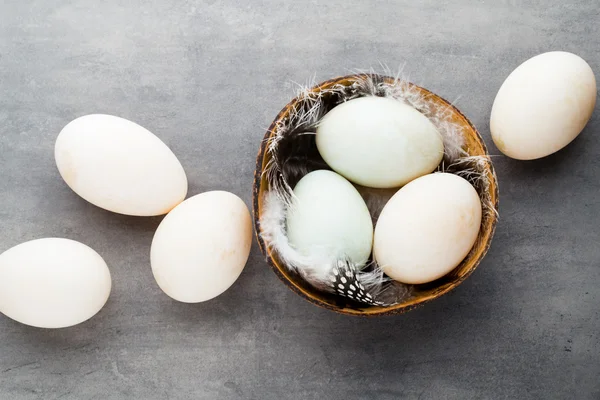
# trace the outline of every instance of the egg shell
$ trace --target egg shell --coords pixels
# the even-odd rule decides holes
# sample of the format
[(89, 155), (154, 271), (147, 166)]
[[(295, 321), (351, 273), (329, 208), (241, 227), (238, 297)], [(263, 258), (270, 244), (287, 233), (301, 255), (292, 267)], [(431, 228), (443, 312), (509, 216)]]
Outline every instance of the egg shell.
[(354, 183), (373, 188), (389, 188), (401, 186), (418, 177), (431, 172), (439, 165), (444, 153), (442, 137), (430, 120), (414, 108), (395, 99), (370, 96), (350, 100), (335, 107), (323, 117), (317, 128), (316, 141), (317, 147), (325, 162), (335, 171)]
[(187, 190), (187, 179), (182, 166), (171, 150), (157, 137), (148, 130), (133, 122), (112, 115), (93, 114), (77, 118), (65, 126), (58, 136), (55, 146), (55, 157), (57, 166), (62, 177), (69, 187), (84, 199), (97, 206), (117, 213), (138, 216), (149, 216), (165, 214), (186, 198)]
[(421, 177), (411, 182), (398, 191), (383, 208), (376, 225), (374, 239), (374, 257), (387, 275), (398, 281), (410, 284), (420, 284), (429, 282), (442, 277), (459, 265), (472, 248), (477, 238), (481, 223), (482, 207), (478, 194), (469, 182), (459, 176), (447, 173), (436, 173)]
[(193, 303), (207, 301), (223, 293), (237, 280), (243, 269), (249, 256), (252, 240), (251, 216), (245, 203), (234, 194), (223, 191), (211, 191), (194, 196), (186, 200), (173, 209), (161, 222), (153, 238), (151, 249), (151, 259), (152, 271), (159, 286), (169, 297), (182, 302)]
[(595, 106), (597, 93), (595, 76), (589, 65), (579, 56), (566, 52), (556, 52), (543, 53), (526, 61), (514, 70), (503, 83), (496, 97), (491, 111), (490, 126), (493, 140), (499, 150), (509, 157), (522, 160), (536, 159), (547, 156), (563, 148), (578, 136), (591, 117)]
[(359, 193), (350, 182), (334, 172), (326, 170), (318, 170), (305, 175), (297, 184), (294, 189), (294, 200), (287, 216), (287, 232), (289, 243), (301, 254), (305, 256), (330, 258), (334, 257), (347, 256), (357, 265), (364, 265), (370, 256), (373, 238), (373, 223), (367, 206)]
[(25, 242), (6, 251), (0, 255), (0, 312), (21, 323), (40, 328), (62, 328), (78, 324), (87, 320), (96, 314), (105, 305), (111, 290), (111, 277), (108, 267), (100, 255), (88, 246), (72, 240), (59, 238), (45, 238)]

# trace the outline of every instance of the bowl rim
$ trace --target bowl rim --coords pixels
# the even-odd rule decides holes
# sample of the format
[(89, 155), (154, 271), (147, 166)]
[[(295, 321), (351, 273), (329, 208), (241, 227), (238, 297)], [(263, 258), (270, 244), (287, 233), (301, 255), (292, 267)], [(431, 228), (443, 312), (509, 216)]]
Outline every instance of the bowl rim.
[[(487, 254), (491, 245), (498, 221), (499, 191), (498, 182), (494, 166), (490, 159), (488, 165), (493, 181), (494, 202), (493, 206), (496, 211), (492, 217), (489, 236), (481, 253), (472, 266), (464, 275), (453, 281), (455, 284), (441, 290), (434, 295), (424, 299), (412, 305), (398, 305), (381, 308), (373, 308), (373, 311), (367, 312), (361, 309), (341, 308), (328, 303), (301, 290), (299, 286), (285, 276), (267, 248), (260, 233), (259, 205), (262, 182), (262, 172), (269, 141), (277, 122), (281, 120), (297, 102), (300, 96), (296, 96), (284, 106), (271, 123), (264, 136), (257, 154), (253, 182), (252, 208), (254, 232), (260, 249), (268, 264), (282, 282), (294, 292), (307, 301), (313, 304), (340, 314), (367, 317), (373, 317), (387, 315), (399, 315), (420, 307), (441, 296), (448, 293), (457, 287), (473, 273)], [(359, 73), (336, 77), (319, 83), (310, 88), (308, 92), (318, 92), (338, 83), (356, 80), (366, 77), (374, 77), (389, 82), (397, 79), (390, 76), (372, 73)], [(474, 134), (474, 137), (485, 153), (489, 156), (487, 147), (480, 133), (469, 119), (457, 108), (444, 98), (422, 87), (411, 82), (405, 81), (409, 85), (413, 86), (444, 103), (457, 114), (465, 120)]]

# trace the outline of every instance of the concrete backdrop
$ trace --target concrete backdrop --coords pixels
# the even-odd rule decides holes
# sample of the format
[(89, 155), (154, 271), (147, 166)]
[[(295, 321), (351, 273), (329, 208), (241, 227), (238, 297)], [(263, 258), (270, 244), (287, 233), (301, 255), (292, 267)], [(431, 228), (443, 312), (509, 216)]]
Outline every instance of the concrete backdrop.
[(57, 134), (70, 120), (88, 113), (111, 113), (135, 121), (155, 133), (171, 147), (187, 171), (191, 195), (216, 188), (234, 192), (250, 204), (255, 153), (267, 125), (294, 93), (294, 83), (326, 79), (383, 63), (396, 70), (402, 64), (412, 80), (456, 103), (480, 130), (493, 154), (498, 154), (489, 135), (489, 114), (496, 92), (507, 75), (525, 59), (548, 50), (570, 50), (586, 59), (599, 76), (600, 4), (598, 0), (580, 1), (409, 1), (217, 1), (30, 1), (4, 0), (0, 10), (0, 252), (34, 237), (59, 236), (80, 240), (97, 250), (107, 261), (113, 276), (113, 292), (105, 308), (90, 321), (69, 329), (50, 331), (26, 327), (0, 315), (0, 400), (9, 399), (395, 399), (600, 399), (600, 262), (599, 193), (600, 113), (598, 109), (582, 135), (562, 152), (536, 162), (516, 162), (501, 156), (494, 158), (500, 184), (501, 217), (491, 251), (475, 273), (454, 292), (408, 315), (376, 319), (360, 319), (337, 315), (307, 303), (287, 289), (267, 267), (256, 245), (241, 277), (228, 292), (208, 303), (193, 305), (172, 302), (154, 283), (149, 264), (149, 247), (160, 218), (137, 218), (115, 215), (95, 207), (76, 196), (62, 181), (54, 164), (53, 147)]

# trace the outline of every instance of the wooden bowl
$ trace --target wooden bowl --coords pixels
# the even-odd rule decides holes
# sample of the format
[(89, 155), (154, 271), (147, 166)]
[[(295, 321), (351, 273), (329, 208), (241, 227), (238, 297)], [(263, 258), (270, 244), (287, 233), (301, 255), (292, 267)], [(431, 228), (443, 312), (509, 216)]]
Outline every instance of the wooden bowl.
[[(269, 264), (279, 278), (296, 293), (313, 304), (344, 314), (369, 316), (399, 314), (410, 310), (443, 295), (459, 285), (475, 270), (489, 249), (497, 221), (497, 214), (492, 214), (483, 219), (478, 239), (473, 249), (457, 268), (447, 275), (431, 283), (415, 286), (410, 297), (401, 303), (387, 307), (365, 306), (361, 308), (350, 307), (343, 299), (317, 290), (296, 274), (287, 269), (273, 252), (267, 248), (260, 234), (260, 220), (264, 192), (268, 189), (268, 183), (262, 173), (270, 158), (267, 152), (267, 144), (278, 121), (286, 117), (291, 110), (298, 105), (299, 99), (295, 98), (282, 109), (266, 132), (257, 157), (253, 191), (253, 209), (255, 229), (259, 245)], [(456, 108), (444, 99), (419, 86), (410, 84), (429, 98), (436, 106), (446, 108), (451, 111), (453, 122), (461, 125), (465, 134), (465, 150), (471, 155), (488, 155), (484, 141), (472, 123)], [(350, 75), (326, 81), (312, 88), (311, 91), (318, 92), (336, 85), (349, 86), (363, 75)], [(498, 205), (498, 189), (496, 175), (491, 161), (486, 168), (490, 182), (489, 189), (492, 202), (497, 211)], [(379, 76), (379, 78), (391, 83), (395, 80), (391, 77)]]

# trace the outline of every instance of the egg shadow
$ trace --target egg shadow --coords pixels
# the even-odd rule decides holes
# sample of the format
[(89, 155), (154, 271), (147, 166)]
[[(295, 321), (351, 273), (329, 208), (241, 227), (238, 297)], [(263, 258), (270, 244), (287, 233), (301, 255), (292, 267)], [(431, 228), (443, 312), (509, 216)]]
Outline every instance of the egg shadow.
[[(423, 349), (422, 361), (435, 360), (440, 357), (439, 352), (452, 355), (454, 352), (440, 343), (452, 344), (457, 349), (468, 348), (475, 332), (488, 337), (501, 325), (502, 320), (493, 316), (511, 315), (521, 306), (506, 293), (509, 288), (499, 286), (495, 282), (502, 282), (502, 268), (494, 268), (491, 260), (500, 259), (493, 254), (502, 254), (502, 247), (492, 247), (489, 254), (493, 257), (485, 259), (473, 274), (458, 287), (448, 293), (404, 314), (380, 316), (355, 316), (343, 315), (314, 307), (304, 313), (308, 320), (316, 320), (310, 325), (316, 330), (322, 330), (324, 334), (312, 333), (301, 337), (294, 334), (295, 340), (301, 340), (300, 346), (307, 348), (320, 347), (324, 353), (330, 352), (354, 354), (357, 349), (372, 356), (372, 360), (359, 362), (362, 368), (374, 368), (382, 374), (391, 368), (405, 369), (415, 358), (415, 348)], [(348, 367), (344, 358), (335, 361), (335, 357), (328, 357), (331, 369), (342, 370)], [(293, 325), (284, 314), (281, 322)]]
[(183, 303), (171, 298), (161, 291), (156, 309), (157, 314), (155, 318), (163, 324), (174, 327), (180, 335), (201, 336), (206, 333), (215, 334), (226, 342), (234, 342), (239, 334), (250, 329), (252, 318), (248, 318), (249, 308), (241, 305), (248, 304), (234, 294), (236, 288), (232, 287), (218, 297), (199, 303)]
[(512, 175), (525, 179), (538, 177), (548, 174), (555, 175), (570, 171), (581, 162), (581, 156), (586, 154), (586, 150), (590, 147), (591, 134), (594, 128), (590, 122), (575, 139), (564, 147), (556, 152), (542, 158), (531, 160), (521, 160), (508, 157), (504, 155), (493, 145), (498, 156), (492, 156), (493, 162), (502, 158), (502, 163), (498, 162), (496, 169), (500, 171), (506, 171)]
[(41, 215), (53, 215), (53, 223), (44, 225), (40, 235), (55, 237), (59, 235), (81, 241), (94, 248), (94, 242), (114, 242), (122, 233), (129, 233), (128, 241), (143, 233), (144, 238), (148, 233), (155, 231), (165, 215), (153, 216), (133, 216), (116, 213), (94, 205), (76, 194), (63, 181), (60, 186), (53, 182), (43, 183), (43, 190), (45, 197), (36, 204), (37, 212)]
[(217, 331), (226, 339), (234, 339), (237, 334), (245, 330), (252, 329), (252, 325), (255, 321), (255, 316), (261, 304), (260, 293), (265, 284), (265, 277), (274, 278), (269, 270), (259, 249), (257, 243), (253, 240), (248, 260), (240, 275), (229, 288), (214, 298), (199, 303), (183, 303), (168, 297), (156, 284), (157, 318), (166, 323), (177, 326), (179, 331), (194, 335), (206, 330)]
[(116, 213), (103, 209), (88, 202), (82, 198), (77, 198), (77, 200), (80, 204), (80, 207), (84, 209), (83, 212), (91, 221), (97, 222), (104, 221), (108, 223), (113, 227), (121, 227), (140, 232), (144, 232), (155, 231), (165, 215), (149, 216), (134, 216)]
[(96, 348), (108, 346), (113, 336), (105, 333), (119, 331), (109, 325), (114, 316), (114, 311), (118, 311), (115, 301), (111, 295), (107, 302), (99, 312), (87, 320), (72, 326), (60, 328), (40, 328), (27, 325), (0, 314), (0, 320), (4, 325), (3, 329), (11, 332), (11, 337), (18, 338), (19, 344), (24, 349), (23, 353), (27, 354), (33, 351), (42, 353), (47, 356), (58, 355), (65, 351), (80, 350), (88, 348)]
[(403, 371), (412, 364), (434, 362), (443, 357), (451, 356), (457, 352), (449, 348), (449, 342), (457, 349), (468, 347), (477, 324), (464, 319), (465, 308), (459, 309), (464, 318), (457, 318), (458, 307), (454, 307), (451, 300), (444, 301), (440, 299), (434, 304), (429, 304), (403, 315), (371, 317), (360, 317), (334, 314), (330, 311), (313, 308), (312, 315), (304, 314), (306, 322), (301, 335), (297, 334), (298, 323), (283, 316), (277, 329), (260, 332), (259, 342), (272, 343), (283, 348), (288, 347), (297, 348), (314, 358), (329, 371), (338, 371), (341, 375), (367, 378), (363, 374), (370, 376), (389, 376), (390, 371)]

